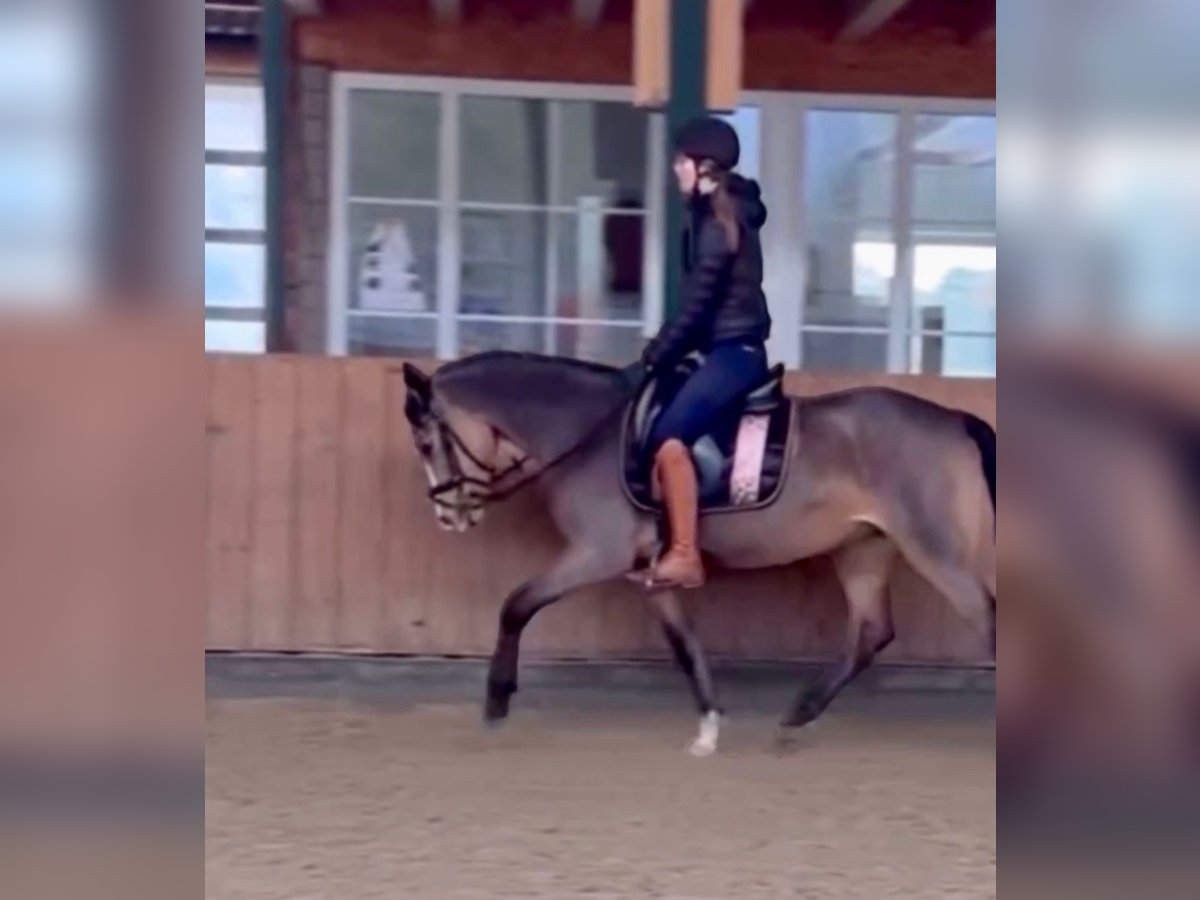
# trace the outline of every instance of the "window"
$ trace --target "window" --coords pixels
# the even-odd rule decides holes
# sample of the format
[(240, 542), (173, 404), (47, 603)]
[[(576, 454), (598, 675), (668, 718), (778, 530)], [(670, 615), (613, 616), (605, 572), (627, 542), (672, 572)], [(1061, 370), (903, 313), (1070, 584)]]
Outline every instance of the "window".
[(931, 373), (952, 376), (990, 376), (995, 374), (996, 344), (995, 277), (995, 117), (917, 114), (910, 103), (907, 110), (877, 111), (847, 109), (807, 111), (804, 118), (805, 166), (802, 182), (807, 279), (798, 352), (804, 368)]
[(537, 351), (612, 362), (628, 360), (640, 350), (645, 319), (642, 280), (649, 116), (624, 102), (548, 96), (473, 93), (470, 84), (442, 81), (408, 89), (350, 85), (338, 96), (346, 111), (345, 255), (334, 267), (344, 272), (344, 348), (351, 353), (457, 356), (489, 349)]
[(996, 254), (995, 232), (996, 136), (995, 118), (978, 116), (917, 115), (914, 139), (912, 318), (910, 322), (909, 366), (911, 371), (958, 376), (994, 375), (996, 363)]
[(647, 151), (646, 114), (623, 103), (498, 97), (464, 96), (461, 105), (460, 299), (458, 311), (461, 354), (496, 348), (563, 354), (579, 358), (617, 362), (637, 355), (643, 322), (641, 276)]
[(438, 94), (356, 89), (349, 97), (348, 202), (349, 266), (345, 274), (349, 299), (348, 350), (356, 354), (431, 356), (436, 352), (437, 258), (441, 214), (438, 202), (441, 110)]
[[(334, 77), (329, 336), (331, 352), (453, 357), (500, 347), (623, 364), (634, 358), (661, 317), (665, 246), (661, 226), (670, 176), (663, 117), (633, 108), (626, 88), (342, 73)], [(747, 95), (747, 104), (726, 115), (742, 141), (741, 174), (760, 180), (770, 214), (763, 236), (768, 299), (776, 325), (771, 352), (785, 363), (813, 369), (991, 375), (995, 366), (995, 125), (990, 105), (904, 98), (837, 98), (777, 94)], [(242, 302), (256, 277), (249, 261), (238, 261), (236, 277), (213, 288), (230, 308)], [(223, 222), (252, 227), (251, 189), (240, 195), (231, 190), (217, 214)]]
[(264, 296), (265, 289), (265, 149), (263, 95), (260, 85), (209, 82), (205, 87), (205, 170), (204, 174), (206, 350), (224, 352), (262, 352), (265, 348)]
[(895, 272), (893, 209), (893, 155), (898, 119), (895, 113), (814, 110), (808, 113), (805, 128), (808, 139), (803, 185), (807, 239), (808, 280), (801, 327), (801, 358), (807, 368), (876, 371), (886, 369), (892, 280)]

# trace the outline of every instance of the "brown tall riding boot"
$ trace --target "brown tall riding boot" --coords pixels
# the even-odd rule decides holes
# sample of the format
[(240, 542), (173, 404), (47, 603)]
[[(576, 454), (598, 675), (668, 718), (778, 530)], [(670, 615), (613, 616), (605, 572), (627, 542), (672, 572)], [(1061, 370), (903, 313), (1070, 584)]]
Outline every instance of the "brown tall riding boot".
[(657, 474), (668, 518), (671, 542), (667, 553), (660, 559), (653, 572), (653, 585), (659, 587), (699, 588), (704, 582), (705, 574), (696, 539), (698, 523), (698, 492), (696, 472), (689, 452), (682, 442), (674, 439), (666, 442), (659, 450), (656, 457)]

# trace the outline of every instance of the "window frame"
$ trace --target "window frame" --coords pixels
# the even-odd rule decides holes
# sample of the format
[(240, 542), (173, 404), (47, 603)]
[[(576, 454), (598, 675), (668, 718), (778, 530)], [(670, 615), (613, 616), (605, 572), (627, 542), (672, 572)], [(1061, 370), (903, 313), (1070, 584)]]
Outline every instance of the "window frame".
[[(350, 98), (354, 90), (390, 90), (438, 95), (440, 107), (438, 188), (436, 200), (403, 204), (433, 207), (438, 213), (436, 309), (434, 313), (370, 313), (413, 319), (435, 319), (435, 355), (442, 360), (458, 356), (460, 322), (494, 322), (502, 324), (591, 325), (639, 330), (643, 336), (650, 336), (661, 322), (663, 304), (663, 254), (661, 233), (665, 216), (665, 130), (662, 113), (649, 113), (647, 127), (646, 207), (638, 214), (643, 220), (642, 315), (640, 319), (590, 319), (578, 317), (472, 314), (459, 311), (462, 273), (461, 213), (466, 212), (538, 212), (553, 216), (575, 214), (577, 208), (560, 204), (543, 205), (462, 200), (461, 192), (462, 145), (459, 138), (463, 97), (531, 99), (552, 102), (633, 102), (633, 92), (630, 86), (499, 80), (352, 72), (334, 72), (331, 83), (329, 198), (329, 229), (326, 279), (327, 289), (326, 350), (332, 355), (346, 355), (349, 346), (348, 325), (354, 312), (349, 294), (349, 213), (352, 202), (365, 200), (353, 197), (349, 190)], [(553, 238), (544, 251), (549, 273), (557, 268), (557, 248)], [(551, 140), (562, 133), (551, 126)], [(551, 124), (559, 117), (551, 112)]]
[[(264, 274), (260, 304), (235, 306), (209, 305), (205, 297), (205, 320), (216, 322), (234, 322), (266, 324), (266, 284), (264, 259)], [(264, 196), (264, 215), (262, 228), (236, 229), (210, 228), (205, 223), (204, 236), (205, 249), (210, 244), (248, 245), (261, 247), (265, 255), (267, 226), (265, 218), (265, 200)], [(264, 136), (264, 148), (258, 151), (209, 149), (206, 142), (204, 150), (204, 164), (263, 168), (265, 180), (267, 164)], [(207, 114), (207, 92), (210, 87), (256, 88), (261, 94), (263, 90), (261, 81), (253, 78), (229, 76), (205, 76), (205, 82)]]
[[(887, 339), (887, 374), (912, 373), (911, 340), (918, 337), (909, 329), (913, 311), (913, 252), (918, 239), (914, 234), (914, 191), (916, 170), (912, 154), (917, 117), (924, 115), (996, 116), (995, 100), (907, 96), (770, 91), (745, 93), (743, 103), (762, 107), (760, 144), (763, 148), (762, 185), (764, 196), (772, 199), (771, 223), (764, 231), (764, 285), (774, 321), (771, 354), (790, 369), (803, 369), (803, 338), (806, 333), (844, 333), (885, 334)], [(804, 317), (809, 275), (806, 253), (808, 231), (804, 198), (808, 113), (817, 110), (884, 113), (897, 115), (892, 193), (892, 239), (895, 246), (895, 276), (892, 280), (888, 327), (806, 325)], [(995, 232), (980, 233), (964, 243), (995, 243)]]
[[(919, 115), (996, 115), (995, 100), (934, 97), (780, 91), (745, 91), (739, 105), (759, 108), (760, 183), (771, 202), (771, 222), (763, 232), (764, 286), (775, 325), (769, 349), (773, 358), (791, 369), (803, 368), (803, 334), (830, 330), (887, 334), (887, 373), (911, 372), (911, 340), (921, 337), (910, 330), (913, 313), (914, 193), (913, 139)], [(881, 112), (898, 115), (893, 183), (892, 234), (896, 249), (896, 276), (892, 281), (887, 328), (804, 325), (804, 306), (808, 281), (805, 253), (807, 229), (804, 195), (807, 113), (812, 110)], [(458, 321), (476, 318), (458, 313), (461, 278), (461, 237), (459, 233), (461, 145), (459, 135), (462, 96), (476, 96), (570, 101), (633, 102), (632, 86), (402, 75), (356, 72), (334, 72), (331, 84), (329, 195), (329, 232), (327, 252), (327, 352), (344, 356), (348, 347), (348, 226), (349, 99), (352, 91), (362, 89), (407, 91), (438, 94), (440, 103), (438, 197), (428, 204), (438, 208), (437, 309), (431, 316), (437, 320), (435, 356), (448, 360), (458, 355)], [(664, 114), (649, 113), (643, 262), (643, 335), (651, 336), (661, 324), (664, 306), (664, 235), (667, 165)], [(995, 233), (972, 235), (970, 243), (994, 243)], [(521, 204), (470, 203), (470, 207), (518, 208)], [(562, 319), (564, 325), (582, 320)]]

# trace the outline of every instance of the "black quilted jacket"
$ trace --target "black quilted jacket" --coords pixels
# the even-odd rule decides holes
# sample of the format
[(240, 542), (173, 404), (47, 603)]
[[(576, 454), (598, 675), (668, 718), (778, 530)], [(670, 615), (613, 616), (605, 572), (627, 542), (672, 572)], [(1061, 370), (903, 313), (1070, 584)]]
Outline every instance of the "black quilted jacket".
[(739, 248), (736, 252), (730, 250), (725, 232), (713, 215), (709, 195), (697, 196), (689, 205), (688, 222), (683, 235), (683, 257), (684, 273), (680, 312), (663, 326), (644, 354), (644, 362), (652, 369), (670, 366), (694, 350), (706, 351), (715, 344), (730, 341), (763, 342), (769, 337), (771, 322), (762, 288), (763, 268), (760, 231), (768, 216), (757, 182), (734, 174), (727, 185), (737, 205), (740, 228)]

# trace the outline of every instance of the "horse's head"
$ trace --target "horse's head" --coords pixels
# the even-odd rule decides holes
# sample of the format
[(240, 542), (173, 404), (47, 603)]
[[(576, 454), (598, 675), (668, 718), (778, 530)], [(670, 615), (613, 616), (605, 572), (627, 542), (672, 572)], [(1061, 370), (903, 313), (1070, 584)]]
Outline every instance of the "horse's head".
[(439, 523), (444, 529), (462, 532), (479, 524), (483, 518), (490, 487), (512, 457), (515, 449), (483, 418), (459, 408), (435, 392), (433, 379), (414, 366), (406, 363), (403, 368), (406, 387), (405, 414), (410, 426), (417, 451), (425, 470)]

